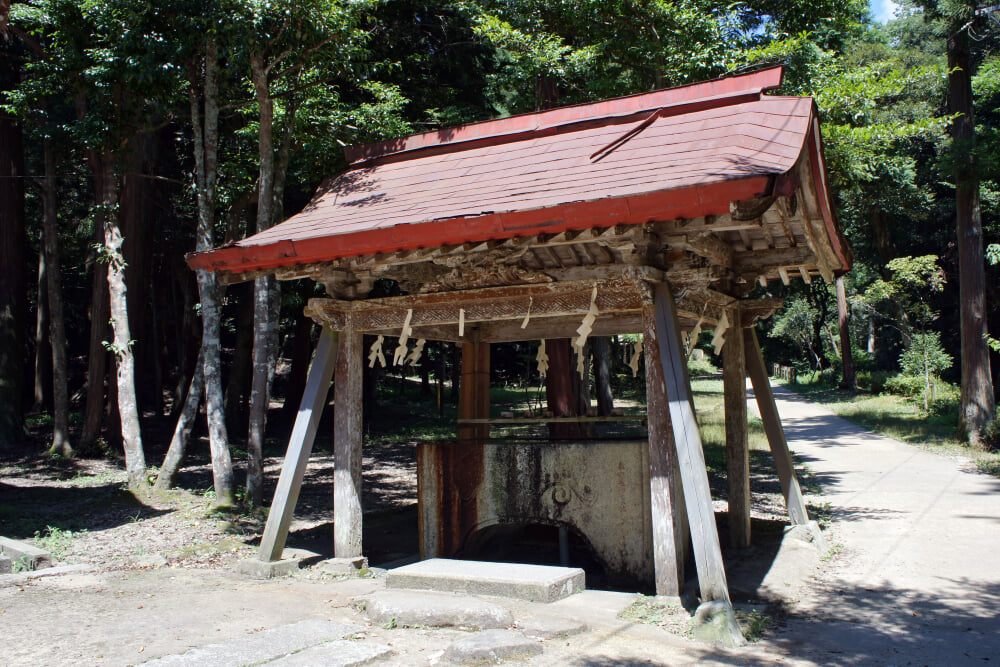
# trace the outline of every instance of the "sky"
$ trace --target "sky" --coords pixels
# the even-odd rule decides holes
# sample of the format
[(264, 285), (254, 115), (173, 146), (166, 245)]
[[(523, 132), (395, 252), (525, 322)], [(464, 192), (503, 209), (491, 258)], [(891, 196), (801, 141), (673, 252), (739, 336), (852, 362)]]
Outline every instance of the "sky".
[(870, 8), (877, 22), (884, 23), (893, 18), (893, 13), (897, 6), (897, 4), (891, 0), (869, 0)]

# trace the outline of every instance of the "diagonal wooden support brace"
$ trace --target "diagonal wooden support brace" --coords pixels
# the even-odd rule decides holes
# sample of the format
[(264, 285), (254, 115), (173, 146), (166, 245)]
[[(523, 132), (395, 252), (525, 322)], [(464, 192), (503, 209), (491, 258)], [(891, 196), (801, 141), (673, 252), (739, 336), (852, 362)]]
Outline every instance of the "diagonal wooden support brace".
[(655, 326), (662, 364), (665, 390), (676, 449), (701, 595), (704, 601), (721, 601), (731, 606), (721, 549), (717, 529), (701, 439), (695, 415), (674, 301), (666, 283), (656, 283), (654, 295)]
[(328, 393), (338, 351), (338, 334), (324, 326), (310, 367), (304, 392), (296, 418), (261, 542), (258, 559), (267, 562), (280, 560), (287, 538), (288, 531), (300, 490), (317, 429)]
[(793, 525), (807, 524), (809, 520), (805, 504), (795, 472), (791, 455), (776, 406), (766, 370), (760, 346), (754, 330), (749, 328), (743, 331), (747, 370), (751, 380), (758, 407), (775, 464), (790, 520)]

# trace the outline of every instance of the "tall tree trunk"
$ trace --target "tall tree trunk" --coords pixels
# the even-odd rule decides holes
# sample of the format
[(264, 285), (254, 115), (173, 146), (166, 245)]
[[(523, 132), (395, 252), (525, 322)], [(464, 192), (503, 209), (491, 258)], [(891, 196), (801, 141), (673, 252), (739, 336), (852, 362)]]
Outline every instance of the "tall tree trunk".
[(985, 273), (978, 177), (974, 160), (974, 125), (971, 82), (970, 39), (965, 26), (952, 25), (953, 32), (948, 39), (949, 101), (950, 110), (958, 115), (952, 125), (956, 196), (956, 218), (960, 281), (961, 337), (961, 389), (959, 427), (974, 447), (984, 447), (980, 430), (995, 417), (995, 407), (991, 378), (989, 352), (985, 337), (987, 333), (985, 302)]
[(314, 322), (301, 311), (297, 314), (293, 338), (293, 351), (291, 368), (284, 393), (285, 397), (282, 413), (283, 419), (292, 420), (297, 414), (307, 379), (309, 364), (313, 347), (311, 334), (314, 328)]
[[(152, 225), (148, 215), (148, 202), (151, 194), (149, 186), (151, 182), (142, 177), (144, 169), (144, 154), (149, 143), (148, 133), (137, 133), (129, 139), (121, 157), (121, 187), (118, 198), (118, 219), (123, 238), (122, 253), (127, 271), (124, 275), (128, 296), (130, 331), (134, 342), (132, 350), (136, 372), (141, 377), (148, 378), (149, 347), (148, 322), (149, 282), (152, 254)], [(154, 382), (143, 381), (136, 389), (139, 414), (149, 409), (155, 398), (152, 394)]]
[[(25, 247), (24, 158), (21, 127), (13, 117), (0, 110), (0, 450), (24, 440), (24, 405), (25, 359), (24, 338), (26, 310), (24, 276)], [(0, 60), (0, 90), (10, 89), (17, 85), (19, 75), (14, 60), (4, 53)]]
[(31, 411), (36, 412), (50, 410), (52, 406), (52, 352), (49, 341), (50, 322), (49, 317), (48, 290), (48, 274), (44, 241), (38, 255), (36, 318), (34, 372), (33, 400)]
[[(545, 341), (546, 351), (549, 358), (549, 367), (546, 377), (546, 396), (548, 409), (556, 417), (574, 416), (577, 412), (577, 401), (573, 389), (572, 373), (576, 371), (571, 359), (570, 339), (548, 339)], [(549, 436), (554, 439), (567, 439), (578, 438), (582, 435), (578, 423), (553, 422), (549, 424)]]
[(598, 416), (609, 416), (613, 409), (613, 396), (610, 378), (610, 358), (608, 337), (603, 336), (595, 336), (590, 339), (593, 360)]
[(247, 407), (251, 377), (251, 367), (253, 335), (253, 284), (242, 284), (231, 287), (231, 293), (236, 305), (236, 327), (234, 349), (225, 390), (225, 411), (229, 432), (236, 440), (245, 436), (248, 419)]
[(198, 413), (198, 409), (204, 389), (204, 347), (200, 352), (192, 379), (169, 446), (155, 483), (155, 490), (168, 490), (174, 485), (177, 473), (184, 458), (191, 431)]
[[(110, 314), (108, 280), (109, 269), (98, 254), (93, 263), (90, 315), (90, 336), (88, 352), (88, 368), (84, 424), (80, 439), (80, 448), (90, 450), (99, 438), (104, 421), (105, 399), (105, 382), (108, 371), (104, 342), (108, 336)], [(100, 202), (105, 193), (104, 172), (101, 155), (93, 149), (88, 149), (86, 155), (92, 178), (95, 198)], [(110, 212), (102, 206), (97, 206), (94, 216), (94, 243), (97, 248), (103, 244), (106, 219)], [(87, 114), (86, 94), (78, 89), (75, 100), (76, 115), (79, 120), (83, 120)], [(112, 382), (108, 382), (108, 401), (111, 397)]]
[[(219, 288), (214, 273), (202, 270), (197, 272), (202, 316), (202, 369), (204, 377), (206, 400), (206, 414), (208, 425), (216, 502), (221, 505), (230, 505), (233, 501), (233, 473), (225, 420), (221, 370), (220, 318), (221, 312)], [(207, 39), (204, 61), (204, 126), (200, 115), (201, 99), (197, 92), (197, 72), (193, 70), (189, 97), (194, 135), (198, 209), (199, 213), (196, 240), (196, 251), (206, 251), (212, 247), (217, 171), (218, 125), (218, 66), (217, 45), (213, 39)]]
[(46, 140), (44, 144), (44, 168), (43, 231), (50, 327), (49, 333), (52, 361), (53, 413), (54, 424), (52, 440), (49, 450), (49, 454), (69, 457), (74, 453), (69, 439), (68, 424), (69, 407), (68, 390), (67, 348), (61, 287), (58, 236), (56, 168), (57, 160), (50, 142)]
[(122, 252), (123, 238), (114, 209), (117, 202), (116, 182), (114, 176), (114, 161), (112, 156), (106, 155), (102, 161), (103, 173), (102, 178), (104, 187), (101, 198), (101, 205), (105, 211), (104, 240), (104, 256), (108, 264), (108, 279), (113, 340), (111, 348), (116, 360), (117, 370), (117, 401), (129, 488), (139, 489), (147, 485), (146, 468), (135, 387), (134, 359), (129, 321), (127, 294), (124, 272), (125, 267)]
[[(252, 359), (253, 374), (251, 384), (248, 435), (247, 491), (254, 505), (261, 504), (263, 497), (263, 449), (269, 400), (268, 391), (270, 363), (273, 352), (272, 345), (272, 288), (273, 278), (266, 276), (255, 279), (254, 284), (254, 341)], [(268, 71), (260, 54), (251, 54), (252, 79), (259, 108), (259, 198), (257, 216), (257, 233), (270, 227), (273, 221), (274, 183), (275, 166), (272, 134), (273, 130), (274, 110), (269, 88)]]
[(839, 386), (843, 389), (856, 389), (857, 385), (850, 332), (850, 312), (848, 306), (843, 276), (836, 279), (836, 288), (838, 308), (838, 323), (842, 364), (842, 380)]

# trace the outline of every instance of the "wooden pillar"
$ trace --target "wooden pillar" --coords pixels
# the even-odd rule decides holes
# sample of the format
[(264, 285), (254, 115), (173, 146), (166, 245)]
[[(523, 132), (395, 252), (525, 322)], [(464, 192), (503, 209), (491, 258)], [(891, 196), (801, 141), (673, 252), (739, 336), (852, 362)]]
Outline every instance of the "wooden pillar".
[(723, 353), (723, 368), (728, 500), (728, 518), (730, 545), (736, 548), (748, 548), (751, 542), (749, 456), (745, 358), (740, 309), (737, 305), (727, 309), (727, 317), (732, 326), (725, 334)]
[(645, 304), (643, 310), (643, 318), (649, 458), (650, 466), (650, 489), (655, 585), (656, 595), (679, 595), (683, 592), (684, 566), (689, 539), (688, 525), (664, 383), (663, 367), (655, 324), (653, 304)]
[(660, 351), (669, 416), (675, 444), (696, 564), (701, 596), (704, 601), (721, 601), (731, 605), (716, 524), (702, 445), (696, 419), (674, 302), (667, 283), (656, 283), (654, 297), (654, 316), (657, 341)]
[(335, 401), (334, 406), (335, 423), (334, 434), (334, 552), (336, 558), (349, 558), (362, 555), (361, 467), (362, 455), (362, 385), (363, 375), (362, 358), (363, 335), (349, 326), (341, 335), (334, 382)]
[(761, 351), (755, 332), (751, 327), (743, 331), (747, 371), (749, 372), (754, 392), (776, 468), (791, 523), (795, 525), (808, 523), (809, 519), (799, 485), (794, 470), (794, 466), (772, 392)]
[(329, 387), (338, 352), (338, 335), (328, 328), (323, 327), (313, 360), (310, 366), (305, 387), (296, 418), (261, 542), (258, 558), (266, 562), (280, 559), (286, 542), (289, 527), (301, 487), (306, 467), (314, 441), (316, 432), (329, 391)]
[[(490, 411), (490, 344), (479, 340), (478, 332), (474, 330), (469, 334), (469, 340), (462, 345), (461, 377), (458, 412), (459, 419), (473, 419), (488, 418)], [(459, 426), (459, 440), (468, 441), (485, 441), (489, 435), (489, 424), (483, 424)]]

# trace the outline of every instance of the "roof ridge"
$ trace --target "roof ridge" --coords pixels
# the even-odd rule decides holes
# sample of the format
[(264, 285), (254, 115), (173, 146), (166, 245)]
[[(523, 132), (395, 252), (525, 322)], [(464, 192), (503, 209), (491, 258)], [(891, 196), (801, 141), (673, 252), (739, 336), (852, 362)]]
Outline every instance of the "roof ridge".
[(631, 117), (659, 109), (676, 108), (680, 112), (744, 102), (749, 97), (761, 97), (764, 92), (779, 87), (783, 74), (783, 65), (758, 71), (639, 94), (484, 121), (373, 143), (345, 147), (345, 155), (351, 166), (428, 149), (435, 153), (471, 143), (490, 144), (523, 139), (527, 135), (541, 133), (556, 133), (567, 126), (600, 123), (627, 122)]

